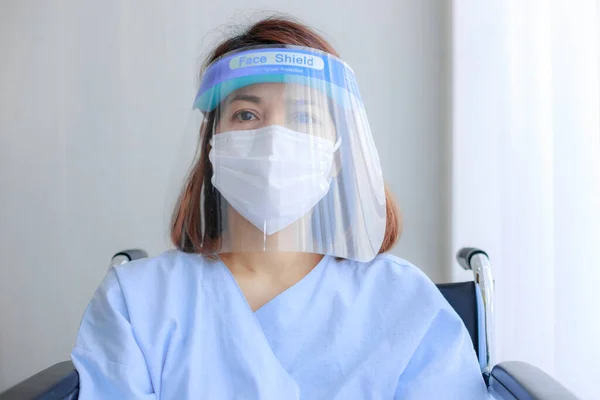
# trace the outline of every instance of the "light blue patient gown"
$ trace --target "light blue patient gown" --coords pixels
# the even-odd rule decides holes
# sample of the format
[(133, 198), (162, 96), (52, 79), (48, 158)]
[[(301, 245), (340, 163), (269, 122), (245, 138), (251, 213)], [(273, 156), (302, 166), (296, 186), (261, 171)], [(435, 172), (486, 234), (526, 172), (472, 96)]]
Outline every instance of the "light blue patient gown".
[(72, 358), (80, 377), (80, 399), (248, 399), (252, 400), (383, 399), (489, 399), (469, 335), (460, 319), (430, 280), (415, 266), (389, 255), (380, 255), (367, 264), (327, 256), (303, 279), (255, 312), (249, 306), (230, 272), (222, 262), (173, 250), (157, 257), (128, 263), (110, 270), (85, 311)]

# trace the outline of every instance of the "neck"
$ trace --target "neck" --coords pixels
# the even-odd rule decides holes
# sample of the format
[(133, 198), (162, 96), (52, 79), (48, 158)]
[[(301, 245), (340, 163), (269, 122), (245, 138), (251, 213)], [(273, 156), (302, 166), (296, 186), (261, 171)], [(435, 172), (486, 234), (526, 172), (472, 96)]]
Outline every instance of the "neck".
[(219, 255), (221, 259), (234, 275), (241, 274), (245, 275), (249, 274), (254, 275), (269, 276), (279, 278), (286, 276), (304, 276), (314, 268), (322, 259), (323, 255), (311, 253), (283, 252), (269, 251), (265, 252), (224, 253)]

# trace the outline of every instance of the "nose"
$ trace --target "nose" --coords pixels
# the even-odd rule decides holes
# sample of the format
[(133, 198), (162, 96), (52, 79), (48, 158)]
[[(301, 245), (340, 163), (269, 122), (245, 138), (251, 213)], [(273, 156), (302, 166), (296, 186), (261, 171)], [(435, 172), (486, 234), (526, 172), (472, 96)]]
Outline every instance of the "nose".
[(284, 102), (282, 101), (277, 101), (270, 109), (266, 116), (264, 126), (273, 125), (285, 126), (286, 122), (286, 116)]

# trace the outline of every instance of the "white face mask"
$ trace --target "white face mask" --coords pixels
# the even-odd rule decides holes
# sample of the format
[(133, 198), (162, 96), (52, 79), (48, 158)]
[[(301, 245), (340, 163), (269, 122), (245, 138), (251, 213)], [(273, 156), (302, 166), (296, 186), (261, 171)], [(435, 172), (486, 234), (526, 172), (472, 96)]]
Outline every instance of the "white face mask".
[(335, 144), (330, 140), (294, 131), (278, 125), (273, 125), (254, 130), (233, 131), (216, 134), (211, 140), (212, 148), (208, 156), (213, 166), (212, 183), (236, 211), (267, 235), (277, 232), (304, 216), (327, 194), (330, 185), (333, 159), (333, 155), (339, 146), (339, 140)]

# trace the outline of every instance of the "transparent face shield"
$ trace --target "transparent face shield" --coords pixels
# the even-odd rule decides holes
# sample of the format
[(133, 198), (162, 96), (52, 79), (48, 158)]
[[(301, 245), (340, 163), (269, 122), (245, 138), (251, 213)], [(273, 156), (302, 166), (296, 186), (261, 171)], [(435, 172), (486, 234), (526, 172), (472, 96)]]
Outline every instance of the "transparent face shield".
[[(190, 128), (199, 138), (197, 151), (188, 184), (196, 188), (197, 217), (188, 219), (182, 229), (194, 232), (202, 245), (194, 250), (209, 254), (267, 251), (316, 253), (363, 261), (373, 259), (381, 247), (385, 231), (386, 216), (384, 187), (380, 164), (353, 72), (343, 61), (331, 55), (313, 49), (293, 46), (262, 46), (227, 54), (211, 64), (204, 74), (194, 105), (194, 116)], [(182, 248), (187, 249), (190, 243), (181, 243)]]

